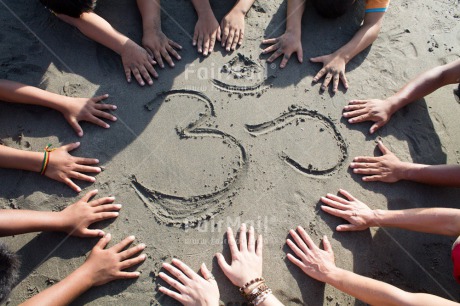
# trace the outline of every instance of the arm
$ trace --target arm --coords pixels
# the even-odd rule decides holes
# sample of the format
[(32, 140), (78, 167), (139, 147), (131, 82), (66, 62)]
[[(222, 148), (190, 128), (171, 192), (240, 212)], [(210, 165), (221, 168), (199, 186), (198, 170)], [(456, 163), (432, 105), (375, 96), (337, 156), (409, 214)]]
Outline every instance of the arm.
[(374, 157), (360, 156), (355, 158), (350, 165), (354, 173), (365, 175), (362, 180), (368, 182), (374, 181), (391, 182), (396, 182), (400, 180), (407, 180), (426, 184), (456, 187), (460, 187), (460, 165), (426, 165), (407, 162), (403, 162), (384, 146), (380, 139), (377, 144), (384, 156)]
[(192, 3), (198, 16), (198, 20), (196, 24), (194, 33), (193, 42), (193, 46), (197, 46), (198, 52), (206, 56), (209, 54), (207, 53), (213, 51), (216, 39), (219, 41), (221, 40), (221, 30), (220, 26), (215, 17), (213, 13), (210, 5), (209, 0), (192, 0)]
[(116, 110), (116, 105), (97, 103), (108, 98), (108, 94), (90, 99), (80, 98), (76, 98), (64, 96), (45, 91), (38, 88), (7, 80), (0, 80), (0, 100), (7, 102), (36, 105), (51, 108), (61, 112), (68, 122), (73, 128), (79, 136), (83, 136), (83, 131), (78, 121), (87, 121), (105, 128), (109, 128), (111, 126), (97, 117), (116, 121), (117, 118), (104, 111), (111, 110)]
[(222, 38), (221, 42), (222, 46), (226, 48), (226, 51), (235, 50), (237, 45), (242, 45), (244, 37), (245, 22), (244, 19), (247, 13), (253, 4), (255, 0), (238, 0), (230, 12), (225, 16), (221, 22)]
[(263, 54), (274, 52), (268, 59), (267, 62), (272, 62), (283, 54), (283, 58), (280, 65), (280, 68), (284, 68), (293, 53), (297, 53), (297, 59), (301, 64), (303, 61), (303, 53), (301, 41), (301, 22), (305, 7), (305, 0), (288, 0), (287, 5), (287, 12), (286, 31), (281, 37), (266, 39), (261, 42), (264, 44), (270, 44), (272, 45), (263, 50)]
[(351, 100), (348, 105), (344, 107), (345, 113), (342, 115), (346, 118), (350, 118), (349, 123), (358, 123), (366, 121), (374, 121), (375, 123), (371, 128), (370, 132), (372, 133), (387, 123), (395, 112), (412, 102), (417, 100), (448, 84), (460, 83), (460, 59), (445, 65), (436, 67), (423, 73), (408, 83), (395, 94), (385, 100), (372, 99), (368, 100)]
[(290, 261), (300, 268), (306, 274), (319, 281), (327, 283), (344, 292), (368, 304), (375, 305), (421, 305), (458, 305), (457, 303), (432, 295), (421, 293), (410, 293), (380, 281), (358, 275), (352, 272), (341, 269), (335, 266), (334, 254), (330, 243), (325, 235), (323, 239), (324, 251), (316, 245), (303, 228), (299, 226), (296, 231), (291, 230), (290, 234), (294, 241), (287, 239), (287, 243), (297, 257), (289, 253), (287, 256)]
[(118, 244), (108, 249), (105, 249), (111, 238), (111, 234), (108, 234), (100, 239), (83, 265), (77, 269), (63, 280), (33, 297), (22, 304), (23, 306), (36, 305), (52, 306), (61, 305), (68, 305), (79, 296), (92, 287), (101, 285), (117, 279), (137, 278), (141, 274), (138, 272), (129, 272), (121, 271), (138, 264), (144, 261), (146, 257), (144, 254), (134, 257), (134, 255), (142, 251), (146, 246), (141, 244), (123, 251), (126, 248), (134, 241), (134, 236), (130, 236)]
[(161, 23), (161, 13), (160, 15), (161, 7), (160, 0), (137, 0), (137, 4), (142, 17), (143, 29), (143, 46), (158, 63), (162, 69), (164, 68), (163, 57), (171, 67), (174, 67), (175, 65), (170, 55), (174, 56), (179, 61), (181, 58), (174, 48), (183, 49), (180, 45), (170, 39), (162, 32)]
[(340, 189), (339, 191), (345, 198), (339, 197), (332, 194), (327, 194), (326, 197), (322, 197), (321, 200), (325, 205), (321, 206), (322, 210), (332, 215), (345, 219), (350, 224), (343, 224), (336, 227), (337, 231), (358, 231), (367, 229), (370, 227), (392, 227), (427, 233), (458, 237), (460, 234), (460, 209), (442, 208), (423, 208), (400, 210), (372, 210), (364, 203), (353, 196), (347, 191)]
[(149, 73), (156, 78), (158, 75), (152, 65), (155, 64), (154, 60), (148, 55), (147, 51), (142, 48), (130, 39), (114, 29), (108, 22), (93, 12), (83, 13), (78, 19), (61, 14), (57, 16), (62, 20), (78, 28), (85, 36), (109, 48), (121, 56), (127, 81), (131, 82), (131, 72), (142, 87), (145, 84), (143, 78), (150, 86), (154, 83), (150, 77)]
[(349, 61), (375, 41), (380, 31), (385, 12), (378, 12), (374, 13), (368, 13), (365, 15), (363, 24), (358, 31), (349, 42), (332, 54), (309, 59), (313, 62), (323, 63), (323, 67), (316, 75), (313, 79), (313, 82), (318, 82), (324, 75), (325, 78), (320, 90), (326, 90), (332, 79), (333, 88), (333, 92), (337, 91), (339, 83), (339, 80), (341, 80), (345, 88), (348, 89), (348, 83), (345, 74), (345, 67)]

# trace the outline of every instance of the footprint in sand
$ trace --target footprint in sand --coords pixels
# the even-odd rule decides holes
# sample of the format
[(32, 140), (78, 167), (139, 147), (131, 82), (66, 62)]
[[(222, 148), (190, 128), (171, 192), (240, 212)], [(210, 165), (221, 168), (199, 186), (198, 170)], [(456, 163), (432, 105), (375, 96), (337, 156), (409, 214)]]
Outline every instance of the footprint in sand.
[[(232, 136), (212, 127), (211, 120), (216, 116), (212, 102), (207, 96), (199, 92), (183, 90), (174, 90), (159, 95), (145, 106), (149, 110), (157, 110), (151, 135), (141, 140), (148, 145), (163, 147), (155, 152), (155, 164), (150, 164), (148, 169), (142, 169), (130, 178), (132, 186), (140, 198), (154, 215), (159, 223), (170, 225), (186, 227), (195, 225), (202, 220), (209, 219), (231, 204), (231, 199), (236, 191), (237, 178), (245, 173), (247, 157), (244, 147)], [(180, 127), (182, 121), (187, 127)], [(203, 154), (203, 152), (212, 152), (212, 154)]]

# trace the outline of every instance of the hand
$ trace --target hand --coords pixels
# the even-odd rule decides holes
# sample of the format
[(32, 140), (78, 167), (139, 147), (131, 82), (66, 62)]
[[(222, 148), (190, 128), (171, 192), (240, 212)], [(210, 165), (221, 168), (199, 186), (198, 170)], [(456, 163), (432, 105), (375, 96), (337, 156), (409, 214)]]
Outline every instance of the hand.
[(354, 197), (350, 193), (340, 188), (340, 193), (345, 196), (348, 200), (342, 198), (328, 193), (326, 197), (321, 197), (321, 201), (329, 206), (322, 205), (320, 209), (330, 214), (344, 219), (350, 223), (337, 226), (336, 231), (358, 231), (368, 229), (371, 225), (371, 221), (374, 214), (372, 210), (365, 204)]
[(163, 280), (179, 292), (179, 293), (166, 288), (167, 287), (160, 287), (159, 291), (171, 297), (186, 306), (204, 305), (203, 306), (219, 305), (219, 301), (220, 295), (217, 283), (204, 263), (202, 264), (201, 269), (202, 277), (195, 272), (184, 263), (177, 259), (173, 259), (174, 266), (164, 262), (162, 266), (178, 280), (175, 279), (162, 272), (159, 275)]
[(373, 134), (377, 130), (385, 125), (390, 119), (393, 113), (392, 107), (390, 103), (385, 100), (372, 99), (370, 100), (354, 100), (350, 101), (348, 105), (344, 107), (343, 117), (348, 118), (352, 118), (347, 121), (350, 123), (358, 123), (366, 121), (371, 121), (375, 122), (370, 129), (370, 133)]
[(105, 128), (109, 128), (111, 126), (99, 118), (107, 119), (115, 122), (118, 118), (104, 111), (111, 110), (115, 110), (117, 107), (114, 105), (99, 103), (97, 103), (101, 101), (106, 99), (110, 96), (107, 94), (104, 95), (88, 99), (86, 98), (69, 98), (72, 100), (65, 104), (65, 107), (62, 112), (65, 118), (75, 131), (79, 137), (83, 137), (83, 131), (79, 123), (81, 121), (87, 121)]
[(407, 163), (402, 162), (391, 152), (386, 148), (379, 139), (378, 144), (379, 148), (384, 155), (379, 157), (356, 157), (350, 165), (354, 173), (366, 175), (361, 179), (368, 182), (372, 181), (380, 181), (390, 183), (396, 182), (404, 178), (404, 174), (407, 169)]
[(323, 63), (323, 68), (317, 73), (313, 79), (313, 82), (318, 82), (324, 75), (325, 77), (324, 81), (321, 86), (321, 90), (324, 91), (326, 90), (332, 79), (333, 89), (334, 94), (338, 90), (339, 80), (342, 81), (344, 87), (348, 90), (348, 83), (345, 74), (346, 61), (343, 57), (332, 54), (313, 58), (309, 60), (316, 63)]
[(124, 46), (121, 53), (122, 61), (127, 81), (131, 83), (131, 74), (133, 74), (137, 81), (141, 86), (145, 86), (144, 79), (151, 86), (153, 82), (150, 76), (151, 74), (154, 78), (158, 78), (158, 75), (153, 66), (156, 63), (153, 58), (149, 55), (147, 51), (129, 39)]
[(193, 46), (197, 46), (198, 52), (206, 56), (213, 51), (215, 44), (216, 38), (219, 42), (221, 39), (221, 29), (213, 13), (211, 12), (206, 15), (198, 18), (195, 28), (193, 39)]
[(267, 48), (263, 50), (263, 55), (274, 51), (274, 53), (269, 57), (267, 61), (271, 63), (281, 55), (284, 54), (283, 58), (280, 65), (280, 68), (284, 68), (293, 53), (297, 53), (297, 58), (300, 63), (304, 62), (303, 61), (303, 51), (301, 43), (300, 34), (296, 35), (291, 32), (285, 32), (281, 37), (268, 39), (262, 41), (263, 44), (273, 44)]
[(69, 206), (59, 213), (59, 217), (62, 222), (64, 231), (73, 236), (82, 237), (100, 237), (104, 236), (104, 232), (99, 229), (89, 229), (89, 226), (96, 222), (102, 221), (107, 219), (116, 218), (119, 214), (117, 211), (121, 209), (121, 204), (108, 204), (114, 202), (115, 198), (113, 197), (107, 197), (89, 202), (89, 200), (97, 194), (99, 190), (94, 190), (89, 192), (81, 199), (75, 203)]
[(224, 273), (235, 286), (242, 287), (248, 282), (257, 278), (262, 277), (262, 250), (263, 244), (262, 237), (260, 234), (257, 240), (257, 248), (254, 236), (254, 228), (251, 226), (249, 230), (248, 241), (246, 237), (247, 232), (245, 224), (242, 224), (239, 238), (240, 246), (239, 250), (231, 229), (232, 228), (228, 228), (227, 233), (227, 237), (232, 259), (230, 266), (221, 253), (217, 253), (216, 256), (218, 260), (218, 263)]
[(86, 261), (79, 269), (83, 270), (90, 281), (92, 286), (97, 286), (102, 285), (117, 279), (129, 279), (139, 277), (140, 273), (138, 272), (128, 272), (122, 271), (143, 262), (147, 256), (144, 254), (135, 257), (133, 256), (145, 249), (145, 244), (140, 244), (136, 246), (126, 249), (135, 239), (135, 236), (130, 236), (114, 246), (108, 249), (105, 248), (111, 239), (111, 235), (109, 234), (102, 237), (92, 250)]
[(233, 9), (225, 16), (221, 22), (222, 36), (221, 45), (226, 48), (226, 51), (235, 50), (237, 45), (242, 45), (244, 37), (245, 20), (244, 22), (245, 14), (241, 11), (235, 10)]
[(182, 46), (170, 39), (160, 30), (152, 30), (150, 31), (145, 31), (142, 42), (145, 49), (150, 55), (153, 59), (154, 58), (161, 68), (164, 68), (163, 57), (170, 67), (174, 67), (175, 65), (171, 57), (171, 55), (178, 60), (182, 59), (174, 48), (181, 50)]
[(82, 189), (74, 183), (71, 178), (91, 182), (95, 182), (96, 178), (85, 175), (79, 172), (96, 173), (101, 172), (101, 168), (89, 166), (87, 165), (93, 165), (100, 162), (96, 159), (74, 157), (67, 152), (69, 152), (79, 147), (81, 143), (77, 142), (78, 143), (72, 143), (61, 147), (49, 153), (49, 163), (46, 170), (45, 175), (50, 178), (66, 184), (78, 193)]
[(336, 268), (333, 250), (329, 241), (325, 235), (323, 238), (323, 244), (324, 250), (321, 250), (312, 240), (302, 227), (298, 226), (296, 230), (300, 233), (300, 237), (294, 230), (290, 230), (290, 235), (294, 238), (295, 244), (292, 240), (287, 239), (288, 246), (292, 249), (299, 259), (298, 259), (289, 253), (287, 255), (288, 259), (297, 266), (302, 269), (303, 272), (309, 276), (321, 282), (326, 282), (327, 275)]

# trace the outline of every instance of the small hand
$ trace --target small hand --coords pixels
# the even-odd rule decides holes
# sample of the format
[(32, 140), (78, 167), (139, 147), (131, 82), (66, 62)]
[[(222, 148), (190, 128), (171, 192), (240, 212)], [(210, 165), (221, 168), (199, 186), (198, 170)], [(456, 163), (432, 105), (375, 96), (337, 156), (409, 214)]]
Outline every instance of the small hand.
[(143, 41), (143, 46), (153, 59), (154, 58), (161, 68), (164, 68), (163, 58), (171, 66), (169, 67), (174, 67), (175, 65), (171, 57), (171, 55), (178, 60), (182, 59), (174, 48), (181, 50), (182, 46), (170, 39), (160, 30), (151, 30), (153, 31), (144, 32)]
[(93, 165), (100, 162), (96, 159), (74, 157), (68, 153), (73, 150), (74, 150), (80, 146), (80, 142), (65, 145), (49, 153), (49, 163), (46, 170), (45, 175), (50, 178), (66, 184), (78, 193), (82, 189), (74, 183), (71, 178), (91, 182), (95, 182), (96, 178), (82, 174), (81, 172), (93, 173), (97, 173), (101, 172), (101, 168), (89, 166), (87, 165)]
[(129, 39), (124, 46), (121, 53), (122, 61), (127, 81), (131, 83), (131, 74), (133, 74), (137, 81), (141, 86), (145, 86), (144, 79), (151, 86), (153, 82), (150, 76), (151, 75), (155, 78), (159, 77), (153, 66), (156, 63), (153, 58), (149, 55), (147, 51)]
[(356, 157), (350, 165), (354, 173), (366, 175), (362, 179), (367, 182), (374, 181), (379, 181), (391, 183), (396, 182), (403, 179), (406, 168), (406, 163), (402, 162), (390, 151), (385, 147), (381, 141), (378, 141), (378, 147), (384, 155), (379, 157)]
[(145, 260), (146, 256), (147, 255), (143, 254), (135, 257), (133, 256), (145, 249), (145, 245), (142, 244), (126, 249), (136, 238), (133, 236), (129, 236), (122, 241), (111, 248), (105, 249), (105, 248), (111, 239), (111, 234), (106, 234), (94, 247), (84, 264), (79, 268), (87, 274), (91, 282), (92, 286), (97, 286), (102, 285), (117, 279), (129, 279), (139, 277), (140, 273), (138, 272), (127, 272), (122, 270), (124, 270), (141, 263)]
[(298, 62), (303, 63), (303, 51), (301, 43), (300, 35), (296, 35), (290, 32), (285, 32), (281, 37), (268, 39), (262, 41), (263, 44), (273, 44), (267, 48), (263, 50), (263, 55), (274, 51), (274, 53), (269, 57), (267, 61), (271, 63), (276, 59), (283, 54), (284, 55), (279, 68), (284, 68), (293, 53), (297, 53)]
[(171, 297), (186, 306), (193, 306), (197, 305), (210, 306), (219, 305), (219, 301), (220, 295), (217, 283), (204, 263), (202, 264), (201, 269), (202, 277), (181, 261), (177, 259), (173, 259), (174, 266), (167, 263), (163, 263), (163, 267), (176, 278), (171, 277), (165, 273), (161, 272), (159, 275), (163, 280), (179, 292), (178, 293), (165, 287), (160, 287), (159, 291)]
[(371, 221), (374, 212), (365, 204), (354, 197), (349, 193), (341, 188), (339, 192), (349, 200), (331, 194), (327, 194), (327, 196), (321, 198), (321, 201), (329, 206), (321, 205), (322, 210), (330, 214), (344, 219), (350, 223), (337, 226), (336, 231), (358, 231), (368, 229), (371, 225)]
[(235, 10), (231, 10), (223, 19), (221, 22), (222, 36), (221, 45), (226, 48), (226, 52), (231, 50), (234, 51), (238, 45), (242, 45), (244, 37), (245, 20), (244, 22), (245, 16), (243, 12)]
[(332, 79), (333, 89), (334, 94), (338, 89), (339, 81), (342, 81), (344, 87), (348, 90), (348, 83), (345, 74), (346, 61), (340, 56), (336, 56), (335, 54), (328, 55), (312, 58), (309, 60), (316, 63), (323, 63), (323, 68), (317, 73), (313, 79), (313, 82), (318, 82), (321, 78), (325, 76), (324, 82), (321, 86), (321, 90), (324, 91), (326, 90)]
[(99, 229), (89, 229), (89, 226), (96, 222), (102, 221), (107, 219), (116, 218), (119, 214), (117, 211), (121, 209), (121, 204), (109, 204), (114, 202), (115, 198), (113, 197), (107, 197), (96, 200), (88, 201), (97, 194), (99, 190), (94, 190), (89, 192), (81, 199), (75, 203), (69, 206), (59, 213), (63, 226), (63, 230), (70, 235), (80, 237), (93, 237), (104, 236), (104, 232)]
[(83, 137), (83, 131), (79, 123), (81, 121), (87, 121), (105, 128), (109, 128), (111, 126), (99, 118), (107, 119), (115, 122), (118, 118), (105, 111), (111, 110), (115, 110), (117, 107), (114, 105), (99, 103), (97, 103), (101, 101), (106, 99), (110, 96), (107, 94), (104, 95), (88, 99), (86, 98), (71, 98), (71, 101), (65, 105), (65, 108), (62, 112), (65, 118), (75, 131), (79, 137)]
[(215, 44), (216, 39), (220, 41), (221, 39), (221, 29), (213, 13), (211, 12), (206, 15), (199, 18), (196, 24), (193, 39), (193, 46), (197, 46), (198, 52), (206, 56), (213, 51)]
[(385, 125), (390, 119), (393, 113), (391, 105), (388, 101), (384, 100), (370, 99), (372, 100), (354, 100), (350, 101), (348, 105), (344, 107), (343, 117), (348, 118), (352, 118), (347, 121), (350, 123), (358, 123), (366, 121), (371, 121), (375, 122), (370, 129), (370, 133), (373, 134), (377, 130)]
[(324, 250), (321, 250), (312, 240), (302, 227), (298, 226), (296, 230), (300, 233), (300, 237), (294, 230), (290, 230), (290, 234), (294, 240), (295, 244), (291, 239), (287, 239), (287, 244), (294, 252), (298, 258), (294, 257), (291, 253), (287, 254), (288, 259), (297, 266), (302, 269), (303, 272), (313, 278), (319, 281), (325, 282), (328, 273), (336, 268), (335, 263), (334, 254), (330, 242), (326, 236), (323, 237), (323, 244)]
[(247, 234), (246, 225), (242, 224), (240, 231), (239, 241), (240, 247), (238, 247), (232, 232), (231, 228), (228, 228), (227, 233), (227, 237), (232, 259), (230, 266), (221, 253), (217, 253), (216, 255), (219, 265), (225, 274), (233, 284), (239, 287), (243, 287), (248, 282), (257, 278), (262, 277), (262, 252), (263, 244), (262, 237), (260, 234), (257, 240), (257, 248), (254, 236), (254, 228), (251, 226), (249, 230), (248, 240), (246, 236)]

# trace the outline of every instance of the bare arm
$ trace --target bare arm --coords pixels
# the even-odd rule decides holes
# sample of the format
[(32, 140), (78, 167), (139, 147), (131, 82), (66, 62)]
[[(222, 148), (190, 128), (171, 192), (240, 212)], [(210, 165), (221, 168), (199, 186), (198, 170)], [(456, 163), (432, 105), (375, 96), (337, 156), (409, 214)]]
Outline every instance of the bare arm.
[(6, 168), (15, 169), (36, 172), (40, 172), (44, 154), (39, 152), (35, 152), (25, 151), (8, 147), (0, 144), (0, 168)]
[(222, 47), (226, 47), (226, 51), (235, 50), (238, 45), (242, 45), (244, 37), (245, 27), (245, 17), (247, 13), (253, 4), (255, 0), (238, 0), (233, 7), (223, 19), (221, 22), (222, 37), (221, 42)]
[(193, 5), (198, 16), (198, 20), (195, 26), (194, 34), (192, 44), (197, 47), (197, 51), (202, 54), (206, 56), (214, 50), (216, 40), (221, 41), (221, 28), (215, 17), (215, 16), (211, 8), (209, 0), (192, 0)]

